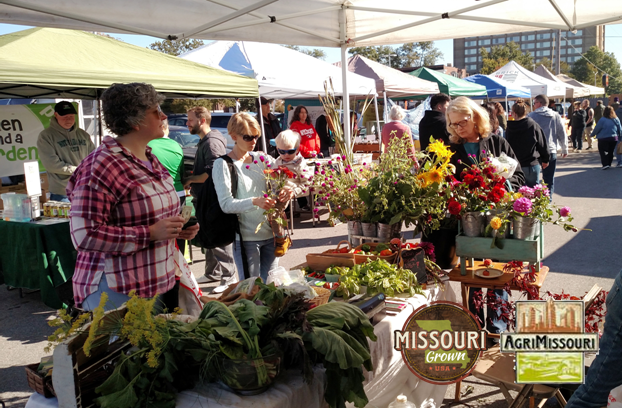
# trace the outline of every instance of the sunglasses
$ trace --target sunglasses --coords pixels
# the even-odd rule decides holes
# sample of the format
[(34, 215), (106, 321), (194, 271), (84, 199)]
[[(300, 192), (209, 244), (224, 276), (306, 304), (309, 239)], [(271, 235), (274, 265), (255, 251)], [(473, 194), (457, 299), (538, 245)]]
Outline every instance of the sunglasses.
[(457, 129), (458, 127), (463, 128), (466, 126), (471, 119), (470, 116), (468, 119), (460, 121), (460, 122), (453, 123), (448, 126), (452, 128), (453, 129)]
[(279, 153), (279, 154), (284, 155), (289, 155), (294, 154), (296, 153), (298, 149), (296, 148), (292, 149), (286, 150), (281, 149), (277, 149)]
[(254, 135), (256, 136), (250, 135), (243, 135), (242, 138), (244, 141), (249, 142), (256, 140), (261, 136), (258, 135)]

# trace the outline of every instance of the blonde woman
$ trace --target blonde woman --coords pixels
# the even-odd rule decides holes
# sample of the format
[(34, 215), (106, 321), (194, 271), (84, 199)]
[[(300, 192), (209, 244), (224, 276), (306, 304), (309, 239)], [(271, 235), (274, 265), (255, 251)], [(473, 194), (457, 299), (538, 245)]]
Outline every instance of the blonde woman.
[[(504, 153), (518, 161), (514, 152), (506, 140), (498, 136), (491, 134), (491, 128), (489, 116), (486, 110), (470, 99), (465, 97), (458, 97), (450, 103), (446, 111), (447, 129), (450, 134), (450, 150), (454, 152), (451, 161), (456, 167), (456, 177), (460, 179), (462, 171), (469, 168), (473, 163), (478, 163), (487, 156), (497, 157)], [(525, 178), (521, 169), (518, 167), (509, 181), (512, 187), (516, 192), (525, 182)]]

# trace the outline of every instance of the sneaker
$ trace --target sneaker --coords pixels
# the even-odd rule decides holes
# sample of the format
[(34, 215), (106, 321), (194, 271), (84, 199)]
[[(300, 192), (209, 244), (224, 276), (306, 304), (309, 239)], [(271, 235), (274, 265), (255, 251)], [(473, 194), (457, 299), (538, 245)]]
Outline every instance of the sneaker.
[(291, 239), (287, 236), (288, 237), (280, 238), (276, 238), (275, 241), (276, 247), (274, 253), (275, 257), (280, 257), (284, 256), (287, 251), (292, 244)]
[(300, 208), (300, 210), (304, 212), (310, 212), (311, 210), (311, 208), (307, 205)]
[(590, 146), (585, 149), (588, 150), (592, 149), (592, 147)]
[(200, 284), (206, 284), (216, 282), (220, 282), (220, 278), (216, 278), (210, 277), (204, 275), (197, 279), (197, 283)]
[(606, 170), (610, 168), (610, 166), (606, 165), (608, 166), (604, 166), (603, 165), (602, 170)]

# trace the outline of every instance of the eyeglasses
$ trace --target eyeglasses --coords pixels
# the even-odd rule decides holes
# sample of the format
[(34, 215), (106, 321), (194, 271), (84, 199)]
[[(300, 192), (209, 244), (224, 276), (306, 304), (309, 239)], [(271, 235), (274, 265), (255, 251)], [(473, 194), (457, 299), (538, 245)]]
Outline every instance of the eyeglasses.
[(249, 142), (256, 140), (261, 136), (258, 135), (243, 135), (242, 137), (244, 141)]
[(453, 123), (448, 126), (452, 128), (453, 129), (457, 129), (458, 127), (462, 128), (466, 127), (470, 120), (471, 120), (471, 116), (467, 119), (463, 120), (459, 122)]
[(296, 153), (298, 149), (296, 148), (292, 149), (286, 150), (281, 149), (277, 149), (279, 153), (279, 154), (284, 155), (289, 155), (294, 154)]

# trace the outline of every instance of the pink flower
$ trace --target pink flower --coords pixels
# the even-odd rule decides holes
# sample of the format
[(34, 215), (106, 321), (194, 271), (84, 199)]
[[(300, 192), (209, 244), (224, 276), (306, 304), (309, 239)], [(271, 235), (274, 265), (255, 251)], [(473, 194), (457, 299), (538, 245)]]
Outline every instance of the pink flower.
[(532, 203), (528, 198), (522, 197), (521, 197), (514, 202), (513, 207), (514, 211), (527, 215), (531, 212), (532, 208)]
[(324, 183), (321, 184), (322, 187), (326, 187), (326, 184)]
[(325, 175), (325, 171), (323, 169), (320, 174)]
[(259, 162), (256, 160), (252, 163), (256, 164)]
[(525, 198), (530, 199), (535, 197), (534, 189), (531, 188), (527, 186), (523, 186), (517, 191), (521, 194), (525, 197)]
[(265, 165), (269, 168), (272, 166), (269, 164)]
[(246, 165), (246, 169), (250, 169), (250, 165)]
[(394, 184), (397, 185), (398, 183), (398, 181), (395, 181)]
[(268, 198), (268, 194), (264, 194), (264, 196), (263, 194), (264, 198)]
[(332, 163), (332, 162), (330, 159), (328, 162), (328, 165), (331, 165)]
[(316, 213), (320, 211), (319, 210), (318, 208), (314, 208), (313, 211), (314, 212)]
[(347, 156), (343, 155), (341, 156), (342, 160), (345, 160), (347, 158), (345, 157)]
[(337, 209), (341, 209), (341, 208), (340, 204), (337, 208)]
[(338, 157), (335, 159), (339, 161), (340, 160), (342, 159), (338, 156)]
[(303, 169), (303, 172), (306, 172), (307, 170), (308, 169)]
[(567, 217), (571, 214), (571, 210), (569, 207), (565, 206), (559, 210), (559, 212), (561, 217)]
[(264, 162), (265, 158), (264, 160), (264, 156), (260, 156), (260, 161), (263, 162)]
[(366, 162), (363, 162), (362, 165), (365, 166), (366, 164)]

